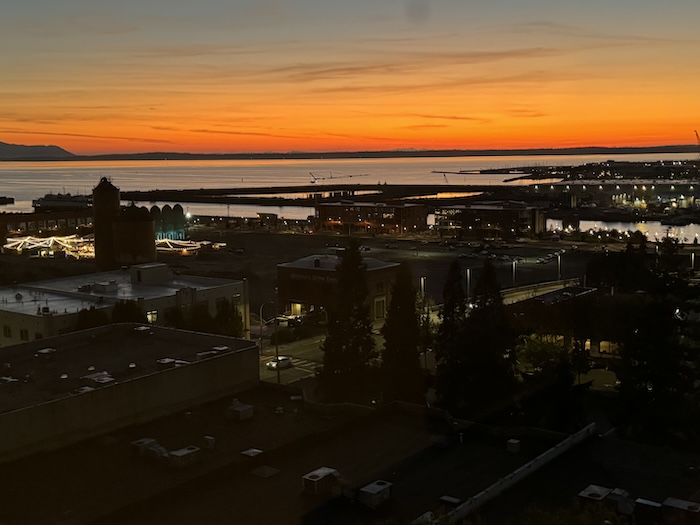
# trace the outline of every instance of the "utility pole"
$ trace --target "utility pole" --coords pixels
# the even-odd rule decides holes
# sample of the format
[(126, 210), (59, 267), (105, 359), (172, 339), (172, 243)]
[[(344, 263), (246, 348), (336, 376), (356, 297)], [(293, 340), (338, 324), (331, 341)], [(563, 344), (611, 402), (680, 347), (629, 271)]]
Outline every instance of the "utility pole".
[(279, 362), (279, 337), (278, 333), (279, 321), (279, 305), (278, 288), (275, 288), (275, 330), (274, 334), (275, 340), (275, 357), (277, 376), (277, 383), (280, 384), (281, 380), (280, 374), (281, 372)]

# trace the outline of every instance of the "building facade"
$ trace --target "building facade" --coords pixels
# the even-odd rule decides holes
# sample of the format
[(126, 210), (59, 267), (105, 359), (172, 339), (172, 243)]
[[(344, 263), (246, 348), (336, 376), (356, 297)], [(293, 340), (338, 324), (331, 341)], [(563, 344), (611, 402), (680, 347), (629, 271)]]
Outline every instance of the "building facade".
[[(312, 255), (295, 261), (278, 265), (278, 297), (284, 311), (290, 312), (294, 315), (301, 315), (315, 310), (324, 309), (336, 298), (337, 281), (336, 268), (340, 262), (339, 256), (319, 255)], [(366, 267), (366, 276), (368, 295), (368, 303), (371, 319), (384, 319), (391, 300), (391, 290), (400, 264), (364, 257), (363, 262)]]
[(479, 238), (492, 237), (506, 239), (510, 239), (518, 237), (531, 237), (546, 231), (546, 217), (544, 212), (541, 208), (529, 205), (523, 202), (507, 201), (496, 201), (494, 202), (483, 202), (466, 205), (455, 205), (436, 208), (435, 213), (435, 224), (441, 236), (446, 236), (460, 238)]
[(352, 232), (401, 234), (427, 230), (427, 209), (423, 204), (403, 203), (391, 204), (344, 201), (342, 202), (317, 204), (315, 208), (316, 229)]
[(4, 374), (0, 381), (4, 394), (0, 399), (0, 463), (40, 451), (50, 450), (124, 427), (149, 421), (201, 403), (212, 401), (255, 386), (259, 383), (259, 357), (256, 345), (248, 340), (134, 324), (116, 324), (15, 346), (3, 352)]

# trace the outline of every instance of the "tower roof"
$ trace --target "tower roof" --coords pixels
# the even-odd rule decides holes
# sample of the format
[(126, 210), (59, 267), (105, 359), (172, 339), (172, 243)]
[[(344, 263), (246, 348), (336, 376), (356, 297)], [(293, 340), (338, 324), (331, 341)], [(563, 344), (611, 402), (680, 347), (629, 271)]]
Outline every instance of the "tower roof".
[(93, 192), (112, 192), (119, 191), (111, 182), (107, 177), (102, 177), (99, 183), (93, 190)]

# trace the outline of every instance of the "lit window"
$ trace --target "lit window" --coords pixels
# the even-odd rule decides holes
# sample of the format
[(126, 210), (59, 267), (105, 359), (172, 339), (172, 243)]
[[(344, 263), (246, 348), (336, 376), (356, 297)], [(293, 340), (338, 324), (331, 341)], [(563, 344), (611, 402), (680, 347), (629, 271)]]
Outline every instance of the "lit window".
[(149, 323), (154, 324), (157, 322), (158, 316), (158, 311), (156, 310), (151, 310), (153, 311), (148, 311), (146, 314), (147, 320)]

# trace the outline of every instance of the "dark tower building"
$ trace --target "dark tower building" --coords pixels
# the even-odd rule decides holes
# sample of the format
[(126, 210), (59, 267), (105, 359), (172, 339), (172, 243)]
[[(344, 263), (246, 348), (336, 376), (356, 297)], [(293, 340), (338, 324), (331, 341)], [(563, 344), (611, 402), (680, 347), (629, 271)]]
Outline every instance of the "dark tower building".
[(121, 212), (113, 223), (114, 245), (114, 252), (116, 263), (125, 266), (156, 261), (155, 228), (155, 222), (147, 208), (132, 204)]
[(104, 176), (93, 190), (93, 215), (95, 258), (97, 269), (101, 271), (115, 269), (120, 266), (117, 261), (115, 255), (113, 224), (120, 211), (120, 191)]

